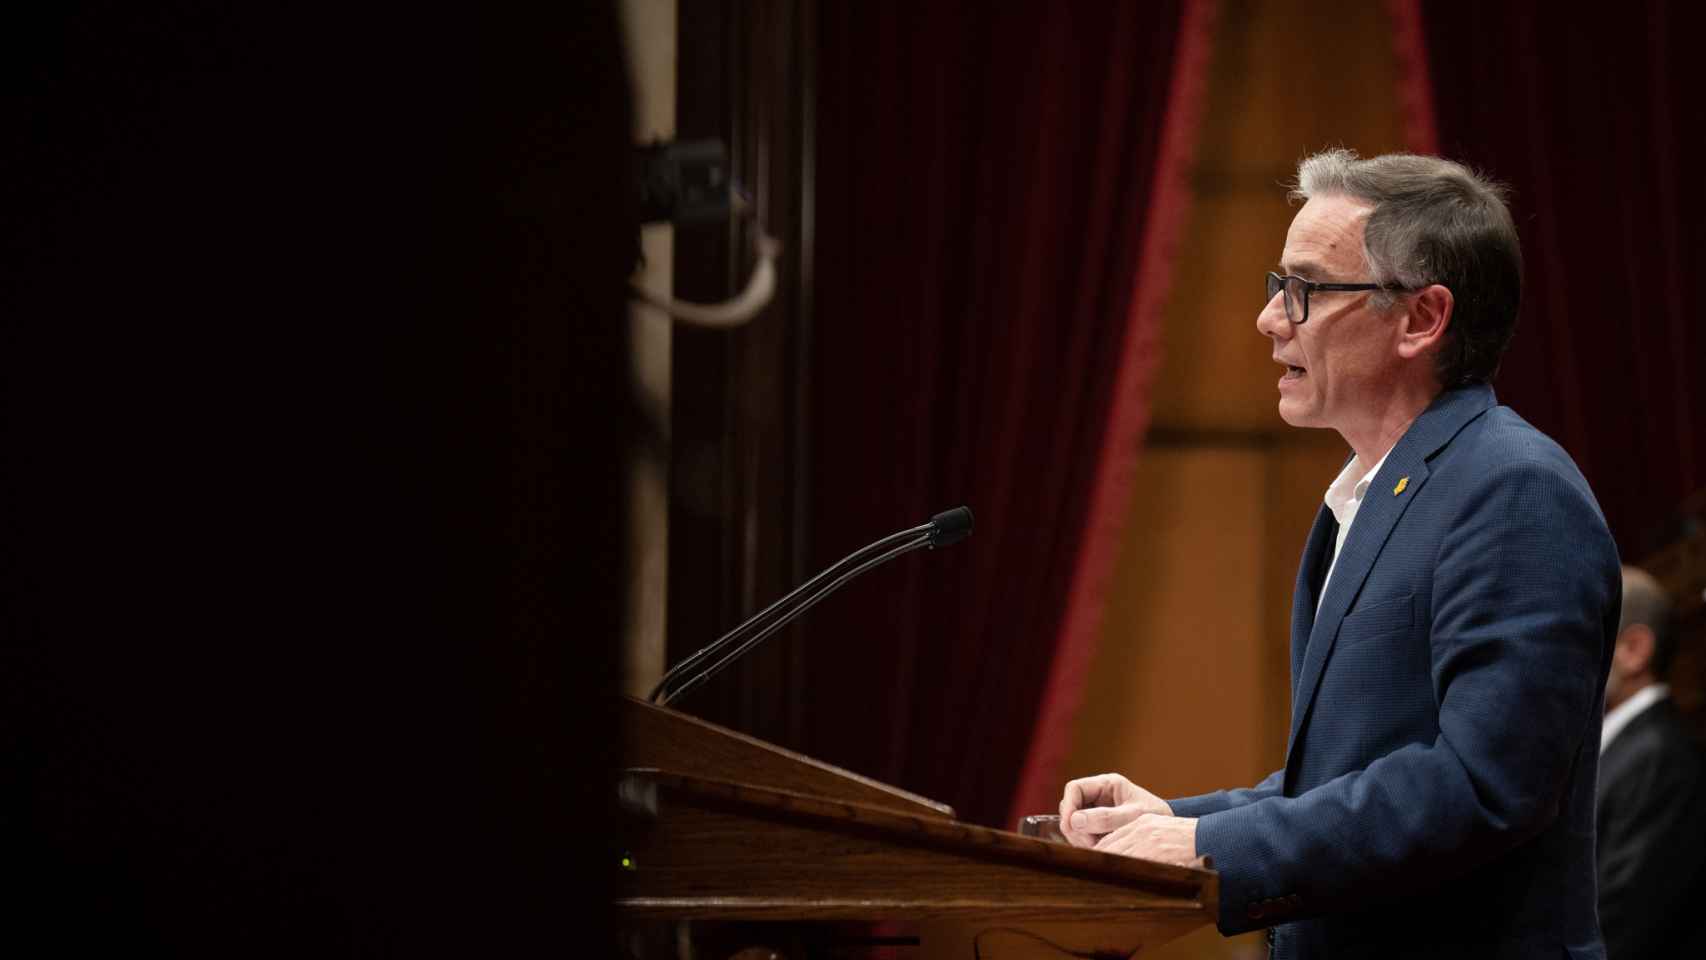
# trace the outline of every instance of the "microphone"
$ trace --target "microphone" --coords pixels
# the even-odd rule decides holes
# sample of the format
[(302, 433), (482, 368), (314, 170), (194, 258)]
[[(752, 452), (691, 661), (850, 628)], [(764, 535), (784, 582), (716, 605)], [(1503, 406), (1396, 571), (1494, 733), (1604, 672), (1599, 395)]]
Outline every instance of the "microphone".
[[(961, 506), (934, 515), (927, 523), (899, 531), (853, 552), (670, 669), (653, 689), (648, 699), (666, 706), (705, 682), (853, 578), (896, 557), (922, 547), (937, 548), (959, 542), (971, 534), (974, 519), (970, 508)], [(708, 660), (732, 646), (733, 650), (705, 666)], [(681, 677), (679, 685), (671, 684)]]
[(931, 527), (930, 544), (932, 548), (951, 545), (969, 537), (972, 531), (973, 517), (971, 510), (965, 506), (960, 506), (935, 515), (927, 526)]

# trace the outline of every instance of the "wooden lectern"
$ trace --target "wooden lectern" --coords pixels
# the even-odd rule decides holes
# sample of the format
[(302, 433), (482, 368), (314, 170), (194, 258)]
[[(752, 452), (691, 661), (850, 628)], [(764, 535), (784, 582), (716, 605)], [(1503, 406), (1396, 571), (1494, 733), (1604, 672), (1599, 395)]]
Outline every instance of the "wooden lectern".
[(770, 921), (797, 923), (866, 922), (918, 938), (918, 945), (901, 956), (972, 958), (1068, 956), (1054, 947), (1124, 956), (1152, 948), (1213, 921), (1217, 912), (1218, 878), (1212, 870), (1141, 861), (958, 822), (948, 807), (666, 708), (624, 697), (622, 798), (631, 827), (616, 907), (623, 920)]

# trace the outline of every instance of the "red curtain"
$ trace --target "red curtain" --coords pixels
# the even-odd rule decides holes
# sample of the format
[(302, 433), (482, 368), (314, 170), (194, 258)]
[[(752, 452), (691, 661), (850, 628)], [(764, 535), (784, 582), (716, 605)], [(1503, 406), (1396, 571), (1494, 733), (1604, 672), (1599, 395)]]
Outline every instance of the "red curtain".
[(1033, 4), (826, 5), (820, 25), (814, 319), (809, 355), (813, 567), (821, 567), (878, 535), (964, 502), (977, 513), (974, 537), (939, 556), (917, 553), (873, 574), (814, 615), (806, 632), (806, 749), (820, 757), (952, 804), (967, 821), (1007, 826), (1019, 780), (1053, 781), (1048, 744), (1063, 741), (1092, 637), (1147, 408), (1167, 262), (1184, 200), (1182, 173), (1208, 27), (1207, 4)]
[[(1697, 3), (1634, 2), (1590, 17), (1565, 16), (1540, 3), (1470, 4), (1431, 2), (1418, 5), (1427, 79), (1410, 103), (1432, 101), (1438, 151), (1492, 173), (1514, 187), (1513, 211), (1522, 237), (1526, 270), (1521, 322), (1496, 384), (1502, 400), (1568, 448), (1592, 484), (1625, 557), (1637, 559), (1666, 537), (1671, 514), (1687, 494), (1706, 486), (1706, 393), (1695, 383), (1706, 351), (1694, 284), (1706, 275), (1706, 181), (1694, 167), (1706, 153), (1706, 116), (1692, 59), (1706, 16)], [(1430, 146), (1425, 130), (1411, 138)]]

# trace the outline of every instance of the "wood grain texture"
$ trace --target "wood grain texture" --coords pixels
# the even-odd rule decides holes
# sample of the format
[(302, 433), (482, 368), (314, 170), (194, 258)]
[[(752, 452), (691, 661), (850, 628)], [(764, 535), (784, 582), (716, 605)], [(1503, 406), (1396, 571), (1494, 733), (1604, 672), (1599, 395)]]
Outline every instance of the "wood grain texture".
[(619, 892), (618, 909), (633, 919), (844, 920), (954, 921), (967, 931), (981, 924), (1086, 924), (1108, 943), (1158, 943), (1210, 922), (1217, 908), (1218, 876), (1210, 871), (1118, 857), (948, 820), (771, 789), (655, 771), (631, 771), (623, 793), (650, 813), (650, 820), (634, 832), (628, 852), (634, 864)]
[(652, 768), (697, 777), (732, 780), (802, 794), (839, 799), (866, 806), (939, 819), (953, 820), (953, 808), (676, 711), (629, 697), (621, 697), (620, 712), (624, 739), (623, 766), (633, 768)]

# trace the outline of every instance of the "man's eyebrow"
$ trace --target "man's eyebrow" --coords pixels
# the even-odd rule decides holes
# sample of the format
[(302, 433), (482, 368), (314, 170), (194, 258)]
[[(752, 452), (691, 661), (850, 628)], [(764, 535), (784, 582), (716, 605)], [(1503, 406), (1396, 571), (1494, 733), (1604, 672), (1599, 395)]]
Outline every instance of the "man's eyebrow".
[(1279, 266), (1279, 272), (1283, 275), (1292, 275), (1308, 279), (1321, 276), (1324, 272), (1318, 263), (1308, 260), (1302, 260), (1287, 264), (1282, 260)]

